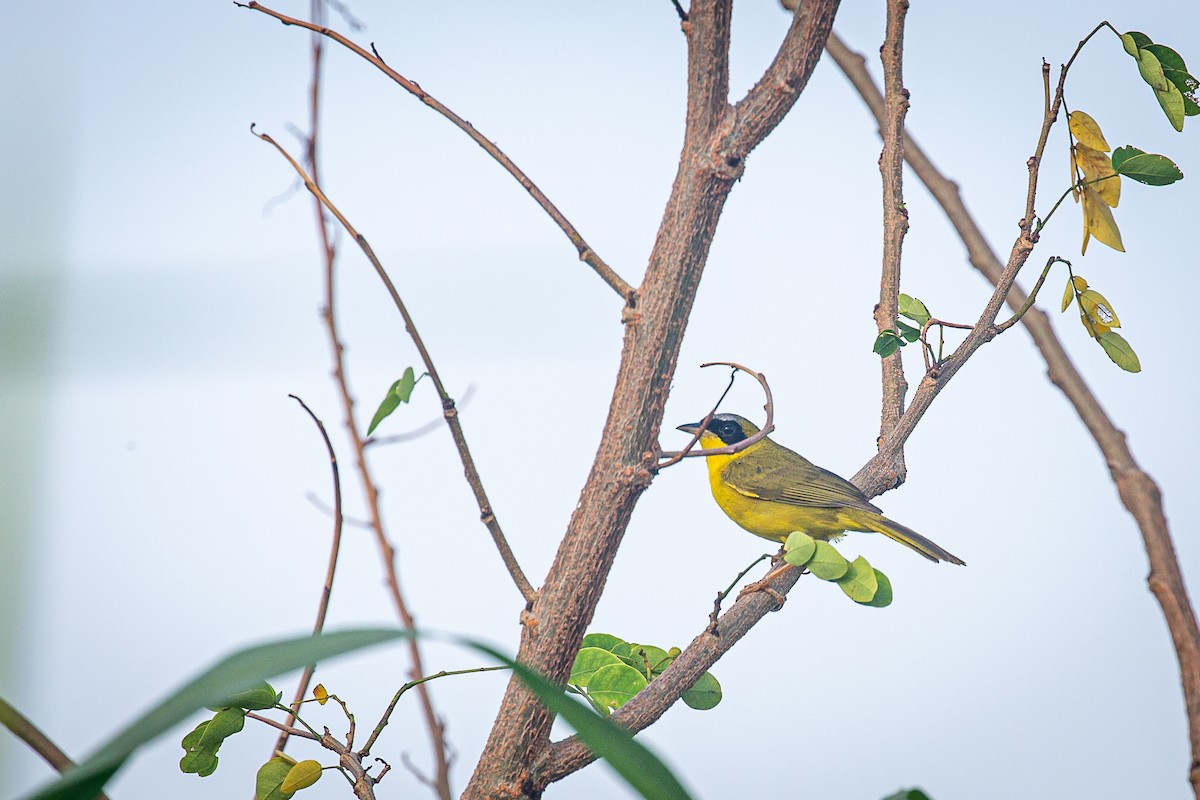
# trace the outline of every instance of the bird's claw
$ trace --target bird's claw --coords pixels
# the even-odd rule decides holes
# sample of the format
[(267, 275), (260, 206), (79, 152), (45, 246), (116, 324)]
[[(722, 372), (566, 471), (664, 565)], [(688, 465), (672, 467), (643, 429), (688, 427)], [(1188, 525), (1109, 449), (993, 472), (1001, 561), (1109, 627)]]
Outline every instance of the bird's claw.
[(770, 586), (767, 580), (763, 579), (747, 585), (739, 592), (737, 600), (741, 600), (746, 595), (758, 592), (763, 592), (769, 595), (776, 603), (776, 611), (782, 608), (786, 599), (784, 595)]

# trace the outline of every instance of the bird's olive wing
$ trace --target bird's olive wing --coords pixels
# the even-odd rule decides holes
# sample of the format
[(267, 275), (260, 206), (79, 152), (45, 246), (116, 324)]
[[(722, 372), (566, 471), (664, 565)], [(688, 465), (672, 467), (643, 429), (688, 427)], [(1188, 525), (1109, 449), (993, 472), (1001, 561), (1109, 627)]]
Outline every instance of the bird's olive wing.
[(728, 464), (723, 474), (725, 481), (740, 493), (752, 497), (800, 506), (827, 508), (849, 507), (879, 513), (879, 509), (870, 503), (858, 488), (839, 476), (813, 464), (797, 454), (780, 447), (786, 454), (786, 458), (757, 459), (749, 458), (737, 459)]

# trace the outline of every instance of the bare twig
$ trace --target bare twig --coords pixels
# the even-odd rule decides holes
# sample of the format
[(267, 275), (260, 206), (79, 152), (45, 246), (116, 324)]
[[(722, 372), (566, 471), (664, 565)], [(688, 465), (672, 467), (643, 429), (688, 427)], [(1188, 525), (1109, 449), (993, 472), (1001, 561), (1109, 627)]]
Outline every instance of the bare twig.
[(422, 102), (446, 118), (465, 133), (512, 175), (559, 227), (575, 247), (581, 260), (589, 265), (627, 304), (632, 305), (635, 299), (636, 289), (621, 278), (591, 247), (561, 212), (517, 165), (491, 141), (476, 130), (473, 125), (449, 109), (417, 84), (394, 70), (375, 52), (370, 52), (341, 34), (327, 27), (288, 16), (255, 2), (234, 4), (261, 12), (278, 20), (285, 25), (301, 27), (331, 39), (370, 63)]
[[(337, 326), (335, 268), (337, 255), (325, 214), (323, 197), (318, 184), (320, 161), (318, 157), (323, 41), (320, 36), (312, 36), (312, 73), (310, 85), (310, 128), (306, 149), (306, 158), (310, 166), (312, 177), (279, 145), (269, 137), (262, 137), (276, 148), (290, 162), (315, 198), (314, 211), (321, 244), (324, 270), (325, 302), (322, 314), (326, 325), (334, 366), (334, 376), (341, 400), (345, 426), (354, 446), (356, 461), (389, 592), (403, 627), (416, 629), (415, 621), (400, 587), (395, 561), (395, 550), (388, 539), (379, 507), (378, 492), (366, 458), (365, 442), (358, 431), (354, 416), (354, 403), (344, 362), (344, 349)], [(442, 720), (436, 712), (426, 686), (419, 689), (419, 703), (430, 740), (437, 779), (436, 789), (440, 800), (451, 800), (452, 793), (449, 782), (449, 764)], [(408, 640), (407, 646), (414, 676), (424, 674), (421, 649), (415, 637)], [(313, 0), (312, 11), (315, 19), (322, 19), (324, 8), (319, 0)]]
[[(909, 94), (903, 83), (904, 29), (909, 0), (887, 0), (885, 39), (881, 51), (884, 78), (885, 118), (881, 126), (882, 150), (879, 163), (882, 178), (883, 232), (882, 265), (879, 302), (875, 309), (877, 332), (896, 329), (898, 312), (903, 241), (909, 226), (903, 191), (903, 140), (904, 122), (909, 105)], [(886, 441), (901, 419), (908, 387), (904, 374), (901, 354), (898, 350), (881, 361), (882, 376), (880, 443)], [(903, 447), (895, 449), (893, 462), (888, 465), (892, 484), (903, 483), (906, 473)]]
[[(295, 395), (288, 395), (297, 401), (317, 426), (326, 448), (330, 460), (334, 497), (334, 524), (328, 564), (313, 630), (314, 635), (320, 633), (323, 629), (329, 605), (334, 577), (339, 555), (343, 523), (342, 498), (339, 469), (334, 448), (323, 423), (305, 403), (302, 399)], [(314, 664), (307, 666), (303, 672), (291, 705), (291, 711), (286, 724), (290, 726), (294, 722), (300, 705), (308, 692), (308, 688), (316, 668)], [(274, 749), (280, 751), (284, 750), (289, 736), (289, 731), (282, 728)]]
[[(75, 762), (68, 756), (43, 732), (30, 720), (0, 696), (0, 725), (8, 730), (44, 760), (60, 774), (75, 766)], [(97, 800), (109, 800), (103, 792), (96, 794)]]
[[(468, 482), (474, 493), (481, 512), (481, 519), (490, 532), (503, 561), (511, 576), (525, 600), (530, 603), (536, 595), (517, 562), (490, 505), (462, 431), (454, 401), (448, 394), (413, 320), (390, 278), (364, 236), (356, 230), (305, 172), (301, 166), (270, 135), (254, 132), (257, 136), (275, 147), (302, 177), (306, 186), (339, 221), (348, 233), (359, 245), (383, 282), (405, 323), (406, 328), (416, 347), (442, 401), (443, 414), (450, 429), (462, 461)], [(355, 430), (353, 434), (361, 450), (364, 442)], [(374, 497), (375, 489), (371, 486), (370, 492)]]
[(510, 669), (506, 664), (497, 666), (487, 666), (458, 670), (442, 671), (404, 684), (395, 694), (364, 746), (358, 751), (360, 756), (364, 757), (368, 755), (375, 742), (389, 722), (390, 717), (403, 694), (409, 690), (430, 681), (443, 677), (482, 672), (505, 670)]
[[(1147, 582), (1162, 610), (1176, 651), (1187, 712), (1191, 750), (1189, 776), (1195, 795), (1200, 798), (1200, 632), (1173, 545), (1158, 486), (1137, 463), (1121, 430), (1113, 423), (1065, 351), (1045, 313), (1032, 307), (1021, 318), (1047, 365), (1049, 377), (1070, 402), (1100, 448), (1123, 503), (1140, 529), (1150, 566)], [(943, 176), (911, 137), (906, 139), (905, 156), (910, 166), (941, 206), (966, 247), (970, 263), (995, 285), (1001, 284), (1006, 271), (963, 202), (956, 184)], [(827, 49), (879, 120), (882, 98), (865, 68), (865, 61), (834, 35), (830, 35)], [(1015, 285), (1006, 295), (1009, 307), (1019, 311), (1029, 298)]]
[[(773, 399), (770, 388), (764, 375), (734, 362), (708, 362), (701, 365), (701, 369), (712, 366), (729, 366), (733, 368), (728, 385), (716, 403), (705, 417), (687, 445), (680, 451), (661, 452), (659, 457), (668, 459), (656, 465), (655, 470), (659, 471), (676, 463), (686, 457), (732, 454), (744, 450), (766, 437), (774, 430), (773, 415)], [(764, 389), (766, 420), (761, 430), (734, 444), (718, 448), (700, 449), (693, 449), (701, 434), (716, 413), (718, 407), (732, 387), (738, 370), (749, 374), (757, 380)]]

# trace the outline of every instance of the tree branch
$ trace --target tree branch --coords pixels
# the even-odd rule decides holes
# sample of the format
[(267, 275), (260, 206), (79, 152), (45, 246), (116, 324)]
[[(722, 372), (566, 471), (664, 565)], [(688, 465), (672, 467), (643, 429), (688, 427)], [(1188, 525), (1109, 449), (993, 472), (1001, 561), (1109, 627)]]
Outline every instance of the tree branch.
[[(652, 478), (663, 411), (685, 329), (719, 216), (729, 192), (744, 170), (744, 157), (787, 112), (810, 76), (837, 7), (837, 0), (817, 0), (804, 4), (768, 74), (786, 77), (786, 93), (765, 76), (750, 94), (741, 110), (730, 109), (726, 99), (730, 12), (728, 0), (697, 0), (691, 7), (687, 24), (689, 78), (686, 129), (679, 167), (639, 294), (636, 312), (627, 319), (621, 362), (605, 428), (593, 466), (546, 580), (531, 610), (525, 615), (517, 660), (555, 681), (564, 682), (593, 614), (634, 506)], [(464, 798), (538, 797), (545, 783), (529, 769), (547, 745), (552, 717), (518, 681), (510, 682), (488, 740)]]
[[(75, 766), (75, 762), (68, 756), (31, 721), (0, 696), (0, 724), (42, 758), (60, 774)], [(96, 795), (97, 800), (109, 800), (103, 792)]]
[[(1122, 501), (1140, 529), (1150, 566), (1147, 582), (1161, 608), (1171, 634), (1180, 669), (1187, 714), (1192, 756), (1188, 771), (1195, 795), (1200, 798), (1200, 631), (1176, 555), (1157, 485), (1135, 460), (1124, 435), (1110, 419), (1058, 339), (1047, 315), (1034, 307), (1021, 318), (1048, 367), (1048, 378), (1067, 398), (1101, 450)], [(999, 286), (1004, 277), (1005, 269), (983, 235), (961, 197), (957, 184), (943, 176), (911, 137), (907, 137), (904, 154), (911, 168), (937, 201), (965, 245), (970, 263), (992, 283)], [(882, 98), (865, 68), (865, 59), (850, 50), (836, 35), (830, 35), (827, 49), (882, 125)], [(1015, 310), (1022, 309), (1028, 296), (1015, 285), (1007, 294), (1008, 305)]]
[(467, 121), (459, 116), (421, 88), (419, 84), (405, 77), (387, 65), (377, 52), (369, 52), (343, 35), (327, 27), (288, 16), (255, 2), (244, 3), (234, 2), (238, 6), (260, 12), (276, 19), (286, 26), (297, 26), (329, 38), (343, 46), (374, 66), (422, 102), (443, 116), (464, 132), (516, 179), (559, 227), (575, 247), (581, 260), (589, 265), (628, 305), (635, 297), (635, 289), (627, 283), (597, 254), (559, 210), (519, 167), (491, 141), (481, 134)]
[[(903, 84), (904, 25), (909, 4), (908, 0), (888, 0), (885, 40), (881, 50), (884, 77), (885, 113), (881, 126), (882, 150), (879, 163), (883, 188), (883, 239), (880, 299), (874, 314), (878, 332), (897, 329), (897, 323), (903, 241), (909, 227), (903, 192), (903, 135), (909, 95)], [(905, 378), (901, 352), (897, 351), (881, 361), (882, 377), (880, 443), (886, 441), (898, 425), (903, 414), (908, 385)], [(888, 465), (892, 486), (904, 482), (906, 472), (903, 447), (895, 451), (893, 462)]]

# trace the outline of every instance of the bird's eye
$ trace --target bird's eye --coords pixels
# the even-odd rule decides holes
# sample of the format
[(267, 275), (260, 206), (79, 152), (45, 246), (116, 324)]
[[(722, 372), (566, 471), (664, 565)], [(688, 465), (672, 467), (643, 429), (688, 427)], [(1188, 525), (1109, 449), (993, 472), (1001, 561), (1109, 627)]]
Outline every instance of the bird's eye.
[(740, 427), (736, 422), (729, 420), (723, 420), (717, 425), (716, 434), (727, 444), (732, 444), (739, 441), (745, 437)]

